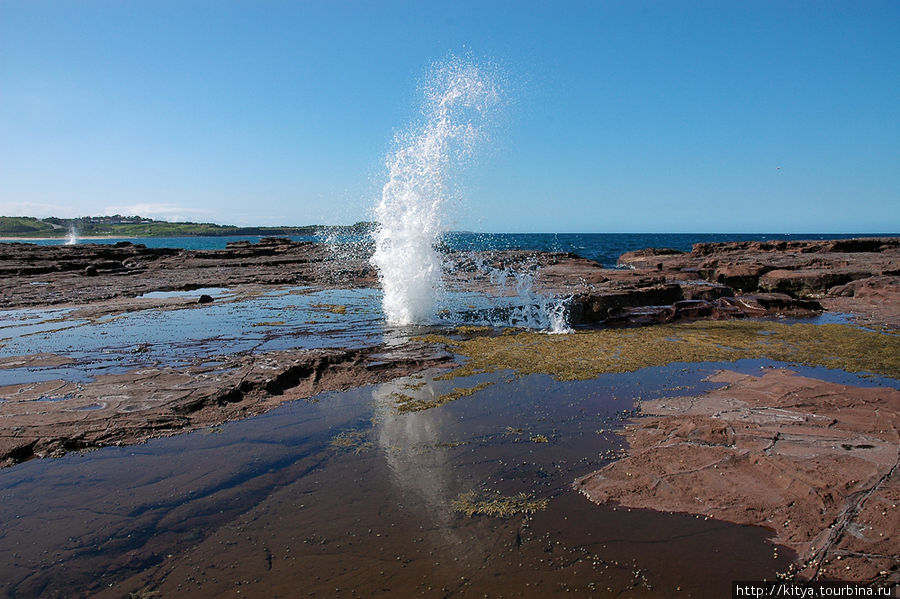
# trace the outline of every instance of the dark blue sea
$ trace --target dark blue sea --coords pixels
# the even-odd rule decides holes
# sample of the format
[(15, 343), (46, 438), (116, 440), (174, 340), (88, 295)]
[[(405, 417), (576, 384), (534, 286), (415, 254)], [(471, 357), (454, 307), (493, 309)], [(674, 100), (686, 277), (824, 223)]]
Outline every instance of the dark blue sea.
[[(693, 244), (703, 242), (787, 240), (806, 240), (885, 236), (896, 236), (896, 234), (836, 234), (832, 233), (814, 234), (789, 234), (767, 233), (740, 234), (680, 233), (635, 233), (583, 234), (521, 233), (511, 234), (454, 232), (446, 235), (443, 241), (444, 246), (452, 250), (471, 250), (511, 249), (570, 252), (585, 258), (597, 261), (605, 266), (614, 266), (619, 256), (626, 252), (646, 248), (671, 248), (688, 252)], [(227, 236), (223, 237), (165, 237), (143, 238), (113, 238), (84, 240), (79, 243), (100, 243), (107, 244), (125, 241), (142, 244), (148, 247), (171, 247), (194, 250), (223, 249), (228, 242), (241, 241), (259, 242), (260, 236)], [(360, 237), (329, 238), (313, 236), (295, 236), (290, 238), (297, 241), (317, 241), (343, 243), (366, 241)], [(44, 245), (59, 245), (65, 243), (65, 239), (27, 241)]]

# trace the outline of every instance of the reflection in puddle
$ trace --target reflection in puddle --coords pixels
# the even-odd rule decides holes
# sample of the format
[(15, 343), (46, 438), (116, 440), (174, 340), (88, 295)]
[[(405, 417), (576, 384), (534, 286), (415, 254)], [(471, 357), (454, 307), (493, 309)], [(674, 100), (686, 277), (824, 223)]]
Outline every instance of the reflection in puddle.
[[(574, 479), (614, 460), (623, 448), (616, 431), (635, 409), (634, 399), (709, 389), (702, 380), (713, 368), (678, 365), (586, 381), (560, 382), (539, 374), (514, 379), (502, 373), (445, 381), (426, 375), (290, 403), (262, 416), (141, 445), (28, 462), (0, 472), (0, 498), (5, 510), (0, 526), (0, 596), (69, 597), (73, 588), (96, 597), (158, 596), (243, 597), (366, 595), (399, 596), (551, 596), (577, 592), (590, 596), (658, 596), (722, 596), (733, 578), (769, 579), (791, 560), (786, 550), (774, 559), (765, 531), (683, 516), (595, 507), (569, 487)], [(454, 500), (471, 491), (505, 497), (521, 494), (549, 501), (545, 510), (502, 518), (463, 515), (454, 508)], [(422, 400), (488, 382), (493, 384), (433, 409), (398, 412), (396, 395), (415, 394)]]

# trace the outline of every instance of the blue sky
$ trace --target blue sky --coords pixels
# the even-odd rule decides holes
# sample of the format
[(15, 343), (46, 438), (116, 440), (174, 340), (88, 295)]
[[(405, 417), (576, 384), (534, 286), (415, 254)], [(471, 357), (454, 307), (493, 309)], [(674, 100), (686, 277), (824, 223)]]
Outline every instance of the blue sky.
[(464, 199), (453, 211), (453, 228), (497, 232), (899, 232), (900, 221), (900, 2), (752, 1), (432, 2), (102, 1), (0, 0), (0, 215), (75, 216), (121, 212), (163, 218), (238, 224), (336, 224), (368, 219), (387, 175), (384, 163), (393, 135), (417, 118), (417, 84), (431, 63), (453, 53), (496, 65), (504, 75), (506, 104), (478, 161), (458, 183)]

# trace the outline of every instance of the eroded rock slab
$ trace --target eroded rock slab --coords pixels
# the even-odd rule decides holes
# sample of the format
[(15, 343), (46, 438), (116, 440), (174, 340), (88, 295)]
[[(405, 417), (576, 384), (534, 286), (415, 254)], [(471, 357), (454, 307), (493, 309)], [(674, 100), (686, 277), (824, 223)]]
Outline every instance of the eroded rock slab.
[(368, 261), (367, 251), (343, 246), (338, 254), (334, 246), (279, 238), (265, 238), (256, 244), (235, 243), (223, 250), (185, 250), (169, 248), (148, 248), (140, 244), (121, 242), (113, 245), (83, 244), (68, 246), (41, 246), (19, 243), (1, 243), (0, 251), (0, 308), (64, 304), (82, 304), (117, 298), (136, 297), (149, 292), (254, 285), (315, 285), (321, 287), (347, 287), (374, 286), (377, 274)]
[(164, 436), (260, 414), (288, 400), (308, 397), (324, 391), (341, 390), (388, 380), (427, 368), (447, 365), (451, 359), (449, 355), (430, 346), (412, 343), (395, 348), (333, 349), (276, 352), (221, 357), (217, 363), (181, 369), (147, 367), (120, 374), (101, 375), (90, 383), (75, 383), (61, 380), (0, 387), (0, 430), (0, 468), (35, 457), (60, 456), (68, 451), (137, 443), (153, 437)]
[(670, 279), (698, 279), (732, 288), (738, 294), (778, 293), (792, 298), (818, 301), (824, 309), (856, 314), (864, 324), (886, 326), (893, 329), (900, 328), (900, 238), (860, 238), (841, 240), (709, 243), (695, 244), (691, 252), (681, 252), (669, 249), (649, 249), (623, 254), (619, 259), (620, 264), (634, 269), (639, 273), (655, 273)]
[(821, 577), (844, 580), (899, 582), (900, 526), (900, 470), (900, 390), (882, 387), (860, 388), (803, 377), (786, 370), (771, 370), (757, 377), (724, 370), (711, 379), (726, 386), (701, 396), (669, 398), (641, 403), (642, 416), (624, 430), (630, 447), (627, 457), (576, 481), (574, 486), (594, 502), (695, 514), (738, 523), (764, 526), (776, 531), (778, 541), (801, 555), (796, 574), (803, 578)]

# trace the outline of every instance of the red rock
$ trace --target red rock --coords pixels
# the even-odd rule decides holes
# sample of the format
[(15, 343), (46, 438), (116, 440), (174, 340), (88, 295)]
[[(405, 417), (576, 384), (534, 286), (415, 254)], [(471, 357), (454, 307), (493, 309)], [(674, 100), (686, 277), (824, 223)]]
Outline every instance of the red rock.
[(690, 300), (699, 300), (714, 301), (722, 297), (730, 297), (734, 295), (733, 289), (725, 285), (692, 280), (690, 281), (678, 282), (681, 286), (684, 298)]
[(683, 300), (676, 302), (673, 306), (675, 312), (675, 316), (679, 318), (703, 318), (711, 315), (714, 308), (714, 304), (705, 300)]
[[(161, 368), (144, 368), (120, 374), (100, 375), (90, 382), (80, 384), (68, 383), (66, 389), (72, 396), (64, 401), (42, 402), (40, 411), (34, 409), (35, 400), (42, 396), (43, 385), (31, 383), (0, 388), (7, 401), (0, 402), (0, 468), (36, 457), (59, 456), (69, 451), (118, 444), (130, 444), (263, 413), (288, 400), (311, 396), (317, 393), (386, 381), (431, 367), (450, 365), (451, 355), (430, 345), (418, 343), (399, 348), (376, 347), (346, 350), (330, 349), (284, 351), (223, 357), (223, 364), (216, 366), (196, 365), (181, 369)], [(50, 381), (58, 393), (62, 381)]]
[(900, 391), (885, 387), (853, 387), (802, 377), (785, 370), (770, 370), (758, 377), (722, 370), (710, 380), (728, 385), (695, 397), (673, 397), (641, 402), (641, 416), (624, 430), (629, 445), (626, 457), (576, 481), (574, 487), (593, 501), (636, 508), (692, 513), (721, 520), (772, 528), (780, 544), (788, 545), (800, 555), (801, 576), (895, 584), (900, 578), (896, 568), (900, 537), (891, 533), (900, 527), (900, 511), (891, 508), (900, 497), (900, 471), (897, 466), (898, 428), (900, 421)]
[(824, 270), (804, 269), (800, 270), (775, 270), (766, 273), (759, 278), (759, 290), (787, 293), (796, 297), (815, 297), (823, 295), (831, 288), (855, 280), (868, 277), (870, 273), (863, 271), (842, 269)]
[(622, 316), (621, 309), (648, 306), (670, 305), (683, 298), (681, 288), (678, 284), (662, 284), (619, 291), (600, 291), (583, 293), (575, 296), (572, 301), (574, 319), (576, 323), (594, 323), (606, 321), (610, 316)]
[(751, 264), (730, 264), (716, 268), (713, 274), (713, 279), (718, 283), (743, 291), (754, 291), (758, 289), (760, 277), (770, 269), (767, 265), (753, 263)]

